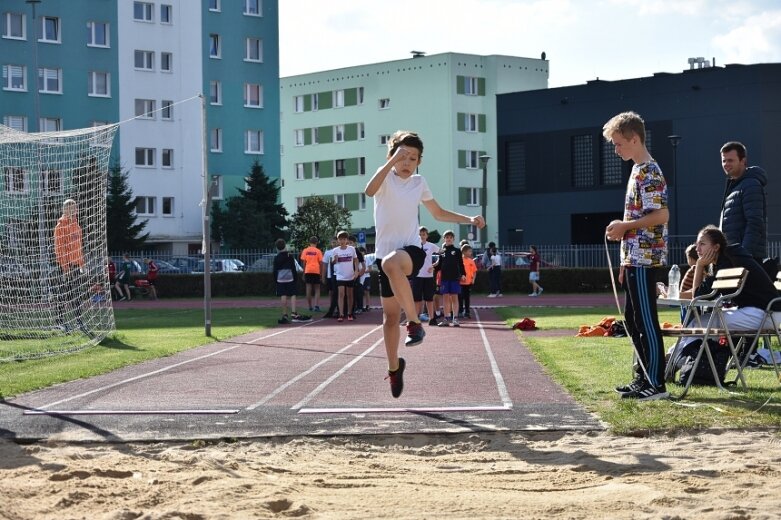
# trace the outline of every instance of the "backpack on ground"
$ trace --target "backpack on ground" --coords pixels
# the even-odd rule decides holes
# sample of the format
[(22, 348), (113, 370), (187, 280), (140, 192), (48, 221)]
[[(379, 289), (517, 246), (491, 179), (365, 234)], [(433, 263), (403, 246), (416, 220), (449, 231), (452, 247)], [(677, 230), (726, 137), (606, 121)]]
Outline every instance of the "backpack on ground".
[[(696, 367), (694, 363), (702, 342), (700, 338), (683, 347), (673, 361), (675, 365), (675, 370), (679, 372), (677, 383), (685, 385), (692, 371), (694, 371), (693, 385), (716, 386), (716, 382), (708, 360), (707, 355), (704, 351)], [(708, 340), (708, 345), (720, 382), (723, 386), (730, 355), (729, 347), (720, 345), (717, 340)]]

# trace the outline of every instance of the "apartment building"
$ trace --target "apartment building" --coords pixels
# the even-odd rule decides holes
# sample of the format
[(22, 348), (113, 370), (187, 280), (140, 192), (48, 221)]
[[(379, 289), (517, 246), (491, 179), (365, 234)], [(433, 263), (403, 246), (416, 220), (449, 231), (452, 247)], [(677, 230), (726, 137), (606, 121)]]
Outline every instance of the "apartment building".
[[(0, 57), (3, 73), (0, 107), (3, 124), (28, 132), (66, 130), (122, 121), (113, 153), (129, 176), (139, 218), (148, 220), (149, 245), (174, 254), (186, 254), (202, 248), (203, 148), (206, 142), (209, 177), (215, 181), (217, 199), (235, 195), (255, 159), (259, 161), (271, 178), (279, 175), (278, 13), (276, 0), (165, 0), (159, 1), (107, 0), (43, 0), (32, 4), (22, 0), (4, 0), (0, 6), (2, 29)], [(205, 97), (207, 124), (204, 132), (201, 95)]]
[(365, 237), (370, 249), (373, 242), (373, 201), (362, 193), (368, 179), (385, 160), (387, 138), (398, 129), (414, 130), (422, 136), (425, 147), (420, 173), (426, 177), (435, 197), (442, 207), (470, 215), (481, 214), (484, 170), (485, 165), (486, 220), (488, 224), (485, 230), (436, 222), (423, 207), (419, 213), (421, 224), (441, 232), (452, 226), (459, 240), (465, 238), (479, 244), (498, 239), (497, 174), (496, 94), (548, 88), (548, 64), (547, 60), (494, 55), (488, 56), (448, 53), (428, 56), (414, 52), (413, 58), (281, 78), (282, 201), (292, 214), (310, 196), (328, 197), (351, 211), (354, 231)]

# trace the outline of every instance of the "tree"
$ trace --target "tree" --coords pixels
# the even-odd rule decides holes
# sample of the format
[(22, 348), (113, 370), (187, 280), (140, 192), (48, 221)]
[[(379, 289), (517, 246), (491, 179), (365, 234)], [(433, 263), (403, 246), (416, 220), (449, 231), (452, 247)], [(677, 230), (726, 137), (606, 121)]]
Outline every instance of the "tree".
[(227, 198), (223, 209), (217, 205), (212, 208), (212, 237), (230, 249), (251, 249), (271, 247), (276, 239), (285, 237), (288, 212), (279, 201), (279, 188), (276, 180), (270, 179), (265, 173), (261, 164), (256, 160), (252, 165), (248, 176), (245, 180), (247, 185), (247, 189), (238, 189), (239, 195)]
[(313, 236), (319, 237), (321, 246), (325, 245), (328, 239), (334, 236), (338, 230), (349, 230), (351, 226), (351, 214), (349, 210), (330, 200), (315, 196), (306, 199), (304, 203), (292, 217), (289, 229), (292, 244), (300, 250), (308, 246), (309, 238)]
[(109, 169), (108, 187), (106, 200), (107, 208), (106, 214), (107, 242), (107, 247), (110, 252), (131, 251), (138, 251), (144, 249), (149, 233), (142, 234), (149, 221), (136, 222), (138, 217), (135, 213), (135, 200), (128, 182), (128, 174), (122, 170), (120, 165), (115, 163)]

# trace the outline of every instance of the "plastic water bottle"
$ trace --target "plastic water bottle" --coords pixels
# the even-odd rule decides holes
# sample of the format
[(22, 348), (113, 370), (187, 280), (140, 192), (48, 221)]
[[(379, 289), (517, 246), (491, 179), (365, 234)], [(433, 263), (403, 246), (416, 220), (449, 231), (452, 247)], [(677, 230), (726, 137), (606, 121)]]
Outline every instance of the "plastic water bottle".
[(678, 299), (679, 297), (680, 275), (680, 271), (678, 265), (674, 264), (671, 268), (668, 275), (668, 299)]

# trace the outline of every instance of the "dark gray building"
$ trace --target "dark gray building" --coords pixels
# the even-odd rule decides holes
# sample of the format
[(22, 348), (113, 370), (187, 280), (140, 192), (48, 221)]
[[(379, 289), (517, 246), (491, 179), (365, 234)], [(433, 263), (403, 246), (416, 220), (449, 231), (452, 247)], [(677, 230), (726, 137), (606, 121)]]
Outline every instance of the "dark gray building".
[(726, 177), (721, 167), (720, 146), (730, 140), (742, 141), (748, 148), (748, 165), (759, 165), (768, 172), (768, 240), (781, 240), (781, 179), (777, 178), (781, 160), (781, 63), (692, 69), (677, 74), (659, 73), (649, 77), (617, 81), (594, 80), (582, 85), (497, 95), (499, 215), (501, 245), (530, 244), (602, 244), (606, 223), (622, 216), (624, 192), (632, 162), (624, 164), (602, 137), (602, 126), (612, 115), (632, 109), (644, 118), (648, 132), (646, 144), (662, 168), (669, 186), (671, 241), (691, 242), (700, 227), (718, 222)]

